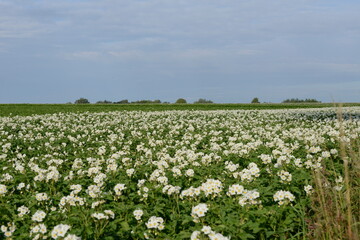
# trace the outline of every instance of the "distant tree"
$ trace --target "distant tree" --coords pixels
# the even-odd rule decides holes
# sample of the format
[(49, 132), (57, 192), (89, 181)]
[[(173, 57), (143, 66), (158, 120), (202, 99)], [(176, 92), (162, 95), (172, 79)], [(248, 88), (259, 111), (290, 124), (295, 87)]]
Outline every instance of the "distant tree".
[(148, 100), (139, 100), (135, 101), (130, 102), (136, 104), (148, 103)]
[(78, 104), (88, 104), (91, 102), (87, 101), (89, 100), (85, 98), (81, 98), (79, 99), (78, 99), (73, 103)]
[(117, 102), (115, 102), (113, 103), (120, 104), (127, 104), (130, 102), (126, 99), (122, 100), (121, 100)]
[(175, 103), (180, 104), (186, 104), (187, 102), (184, 98), (180, 98), (178, 99), (177, 99)]
[(150, 100), (141, 100), (137, 101), (134, 101), (130, 103), (139, 104), (146, 104), (157, 103), (161, 103), (161, 101), (159, 100), (152, 100), (154, 101)]
[(322, 102), (315, 99), (306, 99), (290, 98), (292, 99), (287, 99), (281, 102), (284, 103), (320, 103)]
[(204, 99), (202, 98), (201, 98), (193, 103), (198, 104), (214, 103), (212, 102), (214, 101)]
[(113, 102), (106, 100), (102, 101), (97, 101), (96, 104), (110, 104)]
[(259, 99), (257, 97), (253, 98), (254, 99), (250, 102), (253, 103), (260, 103)]

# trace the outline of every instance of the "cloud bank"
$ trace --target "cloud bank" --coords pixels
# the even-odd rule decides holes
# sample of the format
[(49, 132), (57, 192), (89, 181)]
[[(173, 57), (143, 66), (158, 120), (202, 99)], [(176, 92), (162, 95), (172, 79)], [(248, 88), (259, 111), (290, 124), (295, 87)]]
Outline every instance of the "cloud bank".
[(360, 44), (360, 1), (312, 0), (273, 1), (259, 0), (246, 1), (184, 0), (177, 1), (155, 0), (110, 0), (98, 1), (70, 0), (48, 1), (0, 0), (0, 83), (5, 87), (0, 88), (0, 102), (68, 102), (84, 96), (93, 101), (104, 99), (117, 100), (161, 99), (165, 101), (174, 101), (181, 96), (192, 102), (201, 97), (209, 98), (216, 102), (249, 102), (255, 95), (262, 101), (277, 102), (290, 97), (306, 98), (310, 97), (325, 101), (339, 100), (346, 101), (359, 101), (360, 91)]

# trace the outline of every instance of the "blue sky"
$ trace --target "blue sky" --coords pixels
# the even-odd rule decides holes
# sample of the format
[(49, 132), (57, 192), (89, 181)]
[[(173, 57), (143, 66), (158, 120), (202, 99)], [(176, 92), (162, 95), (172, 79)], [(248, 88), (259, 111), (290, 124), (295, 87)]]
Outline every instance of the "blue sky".
[(172, 102), (181, 97), (191, 102), (203, 97), (221, 103), (249, 102), (256, 96), (263, 102), (279, 102), (288, 98), (315, 98), (324, 102), (360, 102), (360, 0), (210, 0), (66, 0), (0, 0), (0, 103), (60, 103), (71, 102), (83, 96), (93, 102), (106, 99), (111, 101), (153, 99)]

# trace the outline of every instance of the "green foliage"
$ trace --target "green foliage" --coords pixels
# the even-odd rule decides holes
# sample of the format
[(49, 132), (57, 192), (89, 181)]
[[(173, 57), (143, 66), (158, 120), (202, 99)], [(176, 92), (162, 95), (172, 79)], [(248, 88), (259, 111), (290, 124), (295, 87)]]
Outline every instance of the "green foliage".
[(126, 99), (122, 100), (121, 100), (117, 102), (115, 102), (113, 103), (120, 104), (127, 104), (130, 102)]
[(130, 103), (139, 104), (155, 104), (153, 103), (157, 104), (160, 104), (161, 102), (161, 100), (137, 100), (139, 101), (134, 101)]
[(253, 103), (260, 103), (258, 98), (257, 97), (253, 98), (254, 99), (250, 102)]
[(283, 103), (320, 103), (322, 102), (315, 99), (306, 99), (290, 98), (292, 99), (287, 99), (282, 102)]
[(193, 103), (195, 104), (204, 104), (213, 103), (213, 101), (202, 98), (198, 99), (198, 100)]
[(175, 103), (180, 104), (186, 104), (187, 102), (184, 98), (180, 98), (178, 99), (177, 99)]
[(88, 99), (84, 98), (79, 98), (81, 99), (77, 99), (74, 103), (77, 104), (89, 104), (90, 103)]
[(104, 101), (97, 101), (96, 104), (110, 104), (113, 102), (106, 100), (102, 100)]

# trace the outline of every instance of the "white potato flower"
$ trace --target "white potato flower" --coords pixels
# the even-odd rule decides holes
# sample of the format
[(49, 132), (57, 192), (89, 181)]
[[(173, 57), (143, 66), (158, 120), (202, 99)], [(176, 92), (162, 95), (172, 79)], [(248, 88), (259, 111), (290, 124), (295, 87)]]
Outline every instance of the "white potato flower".
[(164, 228), (164, 223), (163, 225), (164, 221), (163, 218), (154, 216), (150, 217), (150, 218), (146, 224), (147, 228), (150, 229), (155, 228), (153, 229), (163, 230)]
[(141, 218), (143, 214), (143, 210), (139, 209), (138, 209), (134, 211), (133, 214), (136, 220), (141, 220)]
[(122, 195), (122, 191), (126, 189), (127, 187), (126, 188), (125, 184), (117, 184), (116, 186), (115, 184), (114, 190), (116, 195), (118, 196)]
[(46, 194), (48, 193), (37, 193), (35, 196), (36, 200), (39, 201), (45, 201), (49, 199), (48, 195)]
[(81, 238), (76, 236), (77, 235), (72, 234), (68, 234), (64, 239), (65, 240), (81, 240)]
[(204, 217), (207, 211), (208, 211), (208, 207), (207, 204), (203, 203), (201, 203), (196, 206), (192, 207), (192, 209), (191, 216), (195, 219), (197, 219), (201, 217)]
[(6, 195), (4, 194), (7, 193), (7, 189), (6, 185), (0, 184), (0, 196), (2, 195)]
[(33, 221), (38, 222), (42, 222), (45, 217), (46, 217), (46, 213), (45, 212), (41, 210), (38, 210), (33, 214), (32, 219)]
[(23, 205), (24, 206), (22, 206), (17, 209), (18, 213), (19, 211), (18, 216), (21, 217), (29, 213), (30, 213), (29, 207), (28, 209), (27, 207)]
[(289, 191), (285, 191), (281, 190), (275, 193), (273, 197), (275, 202), (278, 202), (279, 205), (283, 205), (293, 201), (295, 200), (295, 196), (291, 193)]
[(53, 229), (51, 233), (51, 237), (54, 239), (58, 239), (60, 237), (65, 237), (65, 236), (67, 232), (71, 227), (69, 225), (63, 224), (58, 224), (60, 225), (56, 225)]
[(126, 170), (126, 174), (130, 177), (135, 173), (135, 169), (133, 168), (128, 169)]
[(189, 177), (193, 177), (195, 173), (193, 169), (188, 169), (187, 171), (186, 169), (185, 175)]
[(308, 185), (304, 186), (304, 189), (307, 195), (310, 195), (313, 191), (313, 187), (311, 185)]
[(15, 231), (16, 230), (16, 226), (14, 222), (10, 223), (7, 223), (7, 225), (1, 225), (0, 230), (4, 233), (5, 237), (11, 237)]

